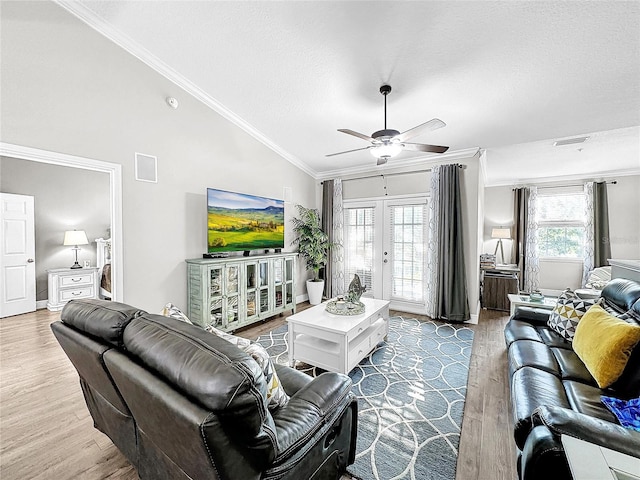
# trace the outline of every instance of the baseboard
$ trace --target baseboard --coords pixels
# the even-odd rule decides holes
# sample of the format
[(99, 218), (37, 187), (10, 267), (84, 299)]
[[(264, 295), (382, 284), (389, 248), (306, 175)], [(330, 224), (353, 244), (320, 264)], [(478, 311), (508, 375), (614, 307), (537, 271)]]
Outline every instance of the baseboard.
[(474, 314), (470, 314), (470, 319), (463, 323), (474, 324), (478, 324), (479, 322), (480, 313), (482, 309), (480, 302), (478, 301), (476, 308), (476, 311), (479, 313)]
[(297, 304), (308, 301), (308, 294), (302, 294), (304, 295), (300, 295), (296, 296), (296, 304)]
[(36, 301), (36, 310), (45, 309), (47, 306), (48, 299), (44, 299), (46, 300)]

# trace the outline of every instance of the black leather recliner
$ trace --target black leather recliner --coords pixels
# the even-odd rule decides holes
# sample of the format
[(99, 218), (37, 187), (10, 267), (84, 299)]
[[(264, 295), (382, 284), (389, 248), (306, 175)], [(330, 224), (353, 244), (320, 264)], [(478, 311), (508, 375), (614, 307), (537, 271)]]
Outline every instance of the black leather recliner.
[[(600, 389), (586, 367), (572, 349), (572, 345), (546, 325), (551, 311), (520, 306), (505, 327), (505, 338), (508, 350), (509, 371), (511, 382), (511, 403), (514, 422), (514, 435), (517, 448), (521, 452), (518, 459), (518, 471), (521, 480), (572, 479), (561, 441), (561, 434), (570, 435), (636, 457), (640, 457), (640, 433), (623, 427), (601, 401), (601, 395), (627, 399), (640, 396), (640, 344), (636, 345), (620, 378), (609, 389)], [(601, 306), (611, 314), (636, 325), (640, 325), (640, 283), (623, 279), (614, 279), (601, 292)]]
[(267, 409), (266, 384), (262, 371), (252, 358), (230, 343), (197, 327), (174, 319), (147, 313), (120, 303), (97, 300), (73, 300), (62, 310), (61, 321), (52, 324), (52, 330), (78, 372), (82, 389), (96, 428), (104, 432), (133, 464), (141, 479), (337, 479), (354, 460), (357, 429), (357, 402), (351, 390), (351, 381), (347, 375), (326, 373), (314, 378), (285, 366), (275, 365), (280, 380), (290, 399), (287, 405), (274, 411)]

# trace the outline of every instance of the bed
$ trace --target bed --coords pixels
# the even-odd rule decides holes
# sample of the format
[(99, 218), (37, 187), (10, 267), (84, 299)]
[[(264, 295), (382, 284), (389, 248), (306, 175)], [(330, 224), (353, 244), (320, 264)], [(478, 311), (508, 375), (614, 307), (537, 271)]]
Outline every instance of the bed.
[(97, 264), (100, 282), (99, 289), (99, 298), (102, 299), (111, 300), (111, 239), (97, 238), (96, 240), (97, 256)]

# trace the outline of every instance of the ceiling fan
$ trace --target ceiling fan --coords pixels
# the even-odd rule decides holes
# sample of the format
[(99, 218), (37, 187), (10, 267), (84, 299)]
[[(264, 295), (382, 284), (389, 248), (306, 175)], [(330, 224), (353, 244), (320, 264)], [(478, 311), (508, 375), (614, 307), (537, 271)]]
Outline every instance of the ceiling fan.
[(364, 150), (369, 150), (374, 157), (378, 159), (377, 165), (382, 165), (386, 163), (388, 159), (398, 155), (402, 150), (415, 151), (434, 153), (443, 153), (447, 151), (449, 147), (424, 144), (410, 143), (405, 141), (423, 133), (447, 126), (442, 120), (435, 118), (406, 131), (401, 133), (393, 129), (387, 129), (387, 110), (386, 97), (392, 91), (391, 86), (383, 84), (380, 88), (380, 92), (384, 97), (384, 129), (375, 132), (369, 136), (354, 131), (349, 129), (338, 129), (338, 131), (369, 141), (371, 145), (361, 148), (326, 155), (326, 157), (334, 156)]

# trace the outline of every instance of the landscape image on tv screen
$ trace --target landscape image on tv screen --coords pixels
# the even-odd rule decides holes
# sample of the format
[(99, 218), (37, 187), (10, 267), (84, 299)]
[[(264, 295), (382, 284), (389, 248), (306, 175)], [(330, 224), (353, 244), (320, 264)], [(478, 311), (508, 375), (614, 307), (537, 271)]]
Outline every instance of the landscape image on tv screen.
[(208, 252), (208, 253), (280, 248), (284, 248), (284, 201), (280, 200), (208, 188), (207, 193)]

